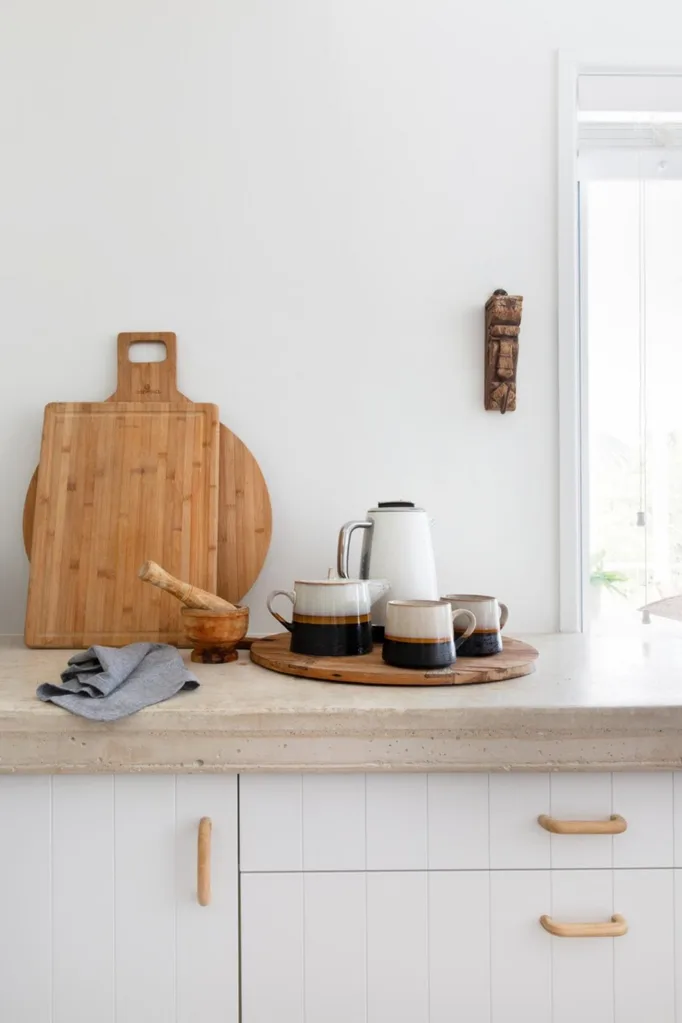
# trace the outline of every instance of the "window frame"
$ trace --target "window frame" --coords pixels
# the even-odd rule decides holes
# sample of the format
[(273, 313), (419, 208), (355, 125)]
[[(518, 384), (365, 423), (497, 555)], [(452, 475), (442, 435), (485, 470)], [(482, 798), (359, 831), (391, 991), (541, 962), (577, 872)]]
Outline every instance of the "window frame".
[(581, 204), (578, 171), (578, 79), (581, 74), (608, 75), (682, 75), (679, 53), (665, 52), (630, 54), (581, 54), (571, 51), (559, 51), (557, 71), (557, 220), (558, 434), (558, 493), (559, 631), (569, 633), (582, 632), (585, 626), (584, 599), (589, 576), (588, 519), (587, 370), (585, 344), (584, 305), (581, 301), (586, 269), (580, 258), (580, 221), (585, 205)]

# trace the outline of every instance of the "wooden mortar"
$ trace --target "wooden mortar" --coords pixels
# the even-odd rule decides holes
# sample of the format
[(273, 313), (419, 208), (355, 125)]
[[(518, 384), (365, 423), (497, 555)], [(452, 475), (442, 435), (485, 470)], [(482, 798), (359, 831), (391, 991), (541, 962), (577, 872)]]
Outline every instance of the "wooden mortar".
[(182, 622), (187, 636), (193, 647), (191, 658), (192, 662), (211, 663), (226, 663), (236, 660), (238, 656), (237, 647), (247, 634), (249, 620), (249, 609), (245, 607), (237, 607), (231, 611), (214, 611), (196, 608), (183, 607), (181, 611)]

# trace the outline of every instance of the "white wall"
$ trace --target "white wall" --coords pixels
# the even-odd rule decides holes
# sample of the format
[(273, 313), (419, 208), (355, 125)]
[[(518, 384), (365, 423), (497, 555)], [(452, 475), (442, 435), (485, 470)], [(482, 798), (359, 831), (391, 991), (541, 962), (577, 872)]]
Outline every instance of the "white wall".
[[(0, 500), (0, 632), (22, 629), (27, 571), (20, 530), (24, 491), (38, 455), (42, 409), (47, 401), (101, 399), (113, 390), (117, 331), (175, 329), (180, 342), (180, 390), (196, 400), (211, 400), (258, 457), (271, 489), (275, 528), (269, 559), (250, 600), (255, 630), (270, 627), (263, 595), (297, 576), (323, 573), (333, 563), (338, 526), (381, 499), (410, 498), (433, 513), (442, 589), (496, 592), (509, 603), (515, 630), (552, 630), (557, 622), (557, 424), (555, 250), (555, 55), (558, 47), (655, 45), (682, 32), (682, 8), (673, 0), (581, 0), (469, 3), (438, 0), (4, 0), (0, 17), (0, 119), (3, 131), (0, 213), (0, 459), (4, 483)], [(482, 410), (483, 303), (496, 286), (524, 295), (518, 412), (503, 417)]]

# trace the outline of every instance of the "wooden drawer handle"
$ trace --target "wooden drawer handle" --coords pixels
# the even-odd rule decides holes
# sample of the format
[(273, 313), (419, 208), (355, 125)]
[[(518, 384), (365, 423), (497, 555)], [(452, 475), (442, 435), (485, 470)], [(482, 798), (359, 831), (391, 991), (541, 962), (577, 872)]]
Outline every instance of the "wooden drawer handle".
[(197, 898), (200, 906), (209, 906), (211, 899), (211, 845), (212, 823), (211, 819), (207, 817), (202, 817), (199, 823), (198, 836), (197, 881)]
[(609, 921), (592, 923), (562, 923), (554, 921), (551, 917), (544, 915), (540, 917), (540, 923), (544, 929), (553, 935), (560, 937), (617, 937), (624, 936), (628, 930), (627, 921), (619, 914), (614, 914)]
[(583, 821), (577, 820), (562, 820), (543, 814), (538, 817), (538, 824), (547, 831), (555, 834), (574, 835), (608, 835), (621, 834), (627, 830), (627, 822), (623, 817), (617, 814), (612, 815), (606, 820)]

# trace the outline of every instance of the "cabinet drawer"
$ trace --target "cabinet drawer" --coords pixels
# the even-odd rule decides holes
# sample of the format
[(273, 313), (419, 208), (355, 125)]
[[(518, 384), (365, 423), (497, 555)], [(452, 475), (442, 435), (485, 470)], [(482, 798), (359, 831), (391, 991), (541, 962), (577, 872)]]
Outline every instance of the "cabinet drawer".
[(489, 860), (488, 841), (488, 776), (463, 774), (433, 775), (420, 774), (398, 775), (367, 775), (241, 776), (240, 781), (240, 859), (242, 871), (361, 870), (394, 870), (436, 868), (468, 869), (487, 868)]
[[(437, 774), (299, 775), (252, 775), (240, 777), (240, 850), (242, 871), (438, 870), (673, 867), (673, 777), (671, 773), (583, 774)], [(552, 834), (537, 823), (540, 814), (561, 821), (607, 821), (615, 813), (627, 821), (625, 833), (614, 835)]]
[[(563, 868), (599, 868), (672, 867), (674, 863), (673, 820), (673, 775), (669, 772), (657, 773), (569, 773), (512, 775), (490, 775), (490, 865), (492, 869)], [(560, 825), (565, 822), (607, 822), (612, 815), (619, 815), (626, 823), (626, 830), (619, 834), (553, 834), (538, 825), (538, 814), (545, 814)], [(536, 810), (546, 804), (547, 810)]]
[[(673, 870), (634, 870), (474, 871), (251, 874), (242, 877), (242, 1023), (270, 1023), (274, 1018), (293, 1023), (447, 1023), (458, 1020), (474, 1023), (628, 1023), (675, 1023), (676, 985), (674, 951), (682, 920), (675, 917)], [(551, 936), (540, 926), (539, 917), (548, 913), (562, 923), (606, 922), (615, 912), (625, 916), (630, 930), (620, 938), (564, 938)]]

